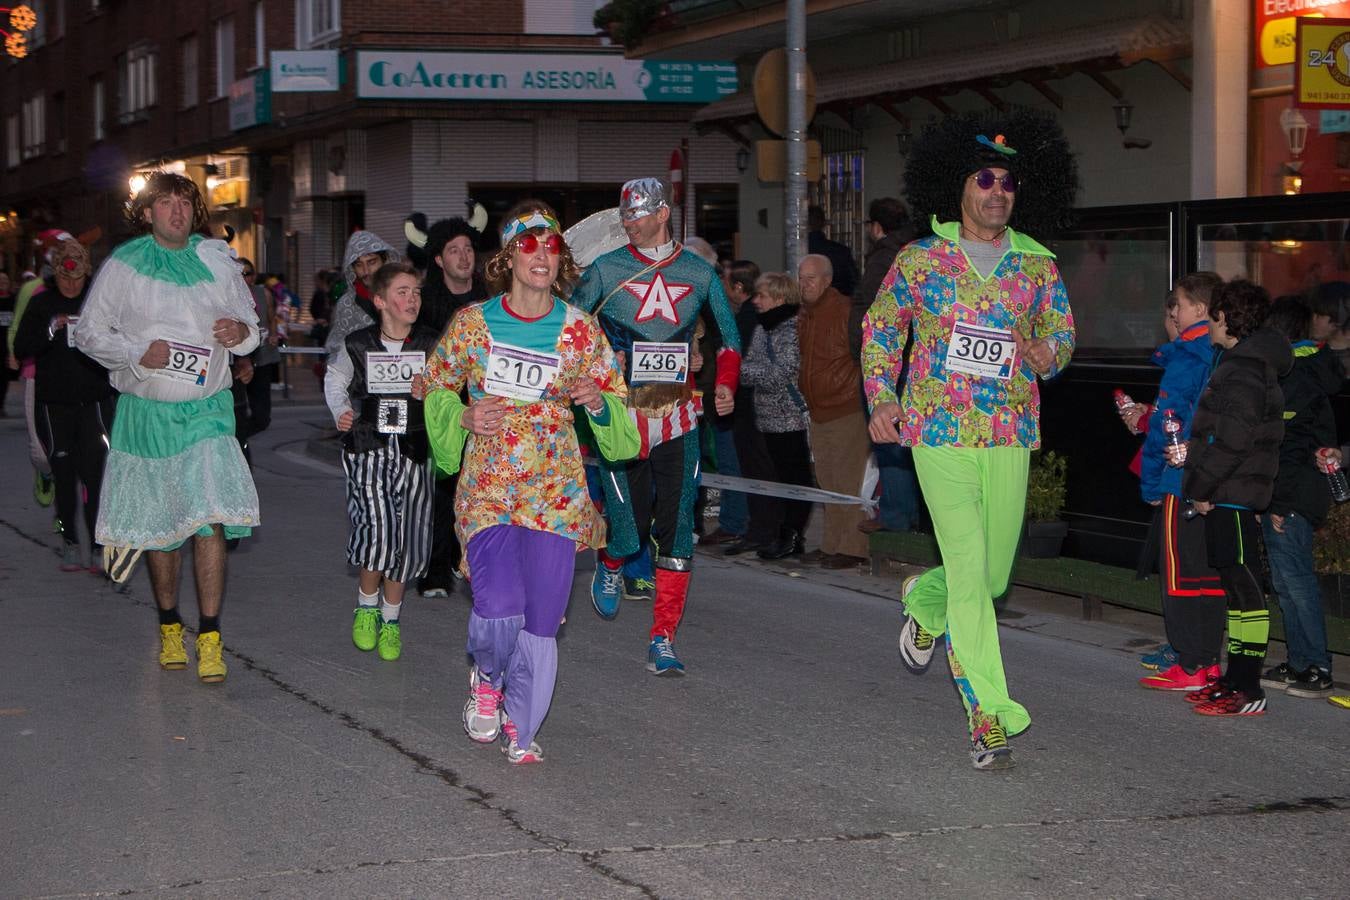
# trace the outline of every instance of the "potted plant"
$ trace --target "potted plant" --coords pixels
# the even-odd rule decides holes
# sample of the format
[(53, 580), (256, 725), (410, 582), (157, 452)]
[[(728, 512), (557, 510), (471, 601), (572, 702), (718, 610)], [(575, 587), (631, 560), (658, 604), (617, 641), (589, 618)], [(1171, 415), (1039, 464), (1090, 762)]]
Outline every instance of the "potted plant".
[(1028, 475), (1026, 502), (1026, 537), (1022, 554), (1034, 558), (1054, 558), (1059, 556), (1068, 530), (1068, 523), (1061, 518), (1065, 503), (1068, 460), (1052, 451), (1034, 451)]

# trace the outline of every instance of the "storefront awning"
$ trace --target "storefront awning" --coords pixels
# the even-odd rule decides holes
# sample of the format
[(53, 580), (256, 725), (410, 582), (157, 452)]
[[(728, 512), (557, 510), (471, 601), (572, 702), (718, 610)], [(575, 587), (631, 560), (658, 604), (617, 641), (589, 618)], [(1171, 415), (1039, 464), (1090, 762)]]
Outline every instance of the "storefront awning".
[[(1098, 72), (1124, 68), (1146, 59), (1165, 64), (1191, 56), (1191, 35), (1185, 23), (1157, 17), (1149, 17), (1061, 30), (1022, 39), (974, 47), (947, 58), (925, 57), (861, 69), (840, 70), (817, 75), (817, 107), (856, 105), (878, 98), (897, 102), (910, 96), (949, 95), (967, 89), (987, 88), (1016, 81), (1043, 81), (1067, 76), (1077, 71)], [(696, 124), (747, 120), (755, 115), (753, 93), (748, 89), (699, 109), (692, 118)], [(1185, 76), (1169, 68), (1175, 78)]]

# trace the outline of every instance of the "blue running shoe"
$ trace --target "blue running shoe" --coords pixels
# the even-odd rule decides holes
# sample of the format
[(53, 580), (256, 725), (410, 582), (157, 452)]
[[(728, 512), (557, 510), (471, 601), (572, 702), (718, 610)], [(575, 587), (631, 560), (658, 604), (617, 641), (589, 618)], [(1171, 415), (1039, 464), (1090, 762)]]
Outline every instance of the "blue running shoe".
[(647, 671), (659, 676), (667, 675), (678, 676), (683, 676), (685, 667), (675, 654), (671, 640), (663, 635), (659, 635), (651, 640), (648, 653)]
[(1179, 662), (1179, 656), (1169, 643), (1165, 643), (1155, 651), (1140, 656), (1140, 665), (1147, 669), (1162, 671)]
[(617, 615), (624, 590), (624, 580), (621, 568), (611, 569), (598, 560), (597, 561), (591, 588), (591, 596), (594, 609), (601, 618), (612, 621)]

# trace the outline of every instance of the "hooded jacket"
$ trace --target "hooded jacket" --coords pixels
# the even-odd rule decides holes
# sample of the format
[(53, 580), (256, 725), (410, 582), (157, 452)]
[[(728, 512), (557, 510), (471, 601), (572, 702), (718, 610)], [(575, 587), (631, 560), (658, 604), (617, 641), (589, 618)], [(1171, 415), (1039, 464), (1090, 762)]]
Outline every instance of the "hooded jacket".
[(19, 328), (14, 344), (16, 357), (36, 359), (35, 400), (45, 404), (75, 405), (96, 402), (113, 394), (107, 369), (71, 345), (68, 339), (69, 326), (54, 330), (50, 327), (57, 315), (80, 316), (92, 279), (86, 279), (84, 287), (75, 298), (66, 298), (52, 281), (34, 293)]
[(1297, 513), (1305, 518), (1316, 528), (1325, 520), (1331, 499), (1325, 476), (1317, 469), (1314, 458), (1319, 448), (1337, 445), (1337, 429), (1330, 398), (1340, 390), (1345, 373), (1336, 353), (1310, 341), (1295, 343), (1293, 368), (1280, 381), (1284, 402), (1284, 437), (1280, 446), (1279, 467), (1269, 512), (1281, 516)]
[(354, 263), (363, 256), (372, 253), (382, 254), (384, 263), (401, 261), (402, 255), (371, 231), (359, 230), (353, 233), (348, 241), (342, 263), (342, 271), (349, 288), (339, 300), (333, 312), (330, 331), (325, 344), (325, 350), (330, 358), (335, 354), (343, 351), (347, 335), (357, 330), (369, 327), (378, 320), (371, 299), (363, 295), (354, 270)]
[(1162, 426), (1165, 411), (1171, 409), (1182, 425), (1181, 440), (1189, 439), (1194, 409), (1207, 380), (1213, 363), (1214, 353), (1209, 337), (1207, 320), (1202, 320), (1191, 325), (1174, 340), (1157, 348), (1151, 361), (1164, 369), (1154, 407), (1144, 428), (1146, 435), (1142, 449), (1140, 475), (1141, 496), (1147, 502), (1159, 501), (1167, 494), (1182, 496), (1182, 469), (1167, 465), (1164, 448), (1169, 439)]
[(1193, 419), (1183, 482), (1184, 495), (1189, 499), (1264, 511), (1271, 501), (1284, 431), (1284, 398), (1278, 381), (1293, 365), (1293, 354), (1287, 338), (1272, 329), (1261, 328), (1226, 351), (1216, 347), (1214, 368), (1199, 399)]

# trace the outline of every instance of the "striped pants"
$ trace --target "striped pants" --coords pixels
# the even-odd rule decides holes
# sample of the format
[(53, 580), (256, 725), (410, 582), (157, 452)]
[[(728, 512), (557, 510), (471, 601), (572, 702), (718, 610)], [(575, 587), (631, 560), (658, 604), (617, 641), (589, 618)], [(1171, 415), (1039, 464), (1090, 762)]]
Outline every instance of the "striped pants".
[(430, 555), (432, 535), (432, 479), (430, 463), (410, 460), (400, 452), (395, 438), (386, 447), (362, 453), (342, 453), (346, 478), (348, 509), (352, 530), (348, 546), (348, 563), (363, 569), (380, 572), (390, 581), (404, 583), (420, 576), (426, 569)]

